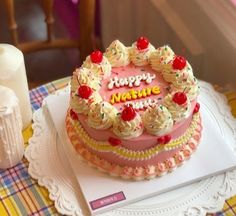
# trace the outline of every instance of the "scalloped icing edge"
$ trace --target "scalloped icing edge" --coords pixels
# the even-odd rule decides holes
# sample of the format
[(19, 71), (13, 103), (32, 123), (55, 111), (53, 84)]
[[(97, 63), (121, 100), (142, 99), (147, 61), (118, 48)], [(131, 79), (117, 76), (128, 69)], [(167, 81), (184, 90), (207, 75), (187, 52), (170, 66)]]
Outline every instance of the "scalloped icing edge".
[(199, 143), (201, 136), (202, 127), (201, 123), (201, 119), (200, 117), (195, 130), (191, 138), (187, 142), (181, 149), (178, 153), (162, 162), (158, 162), (157, 164), (140, 167), (121, 166), (116, 164), (112, 164), (105, 160), (100, 158), (95, 154), (91, 153), (84, 145), (80, 143), (79, 139), (75, 139), (71, 140), (72, 136), (76, 135), (76, 132), (70, 131), (69, 135), (68, 135), (72, 145), (74, 149), (89, 165), (94, 167), (101, 171), (105, 172), (113, 176), (121, 177), (124, 179), (131, 179), (137, 181), (147, 179), (151, 179), (162, 176), (182, 165), (185, 161), (189, 159), (196, 149)]

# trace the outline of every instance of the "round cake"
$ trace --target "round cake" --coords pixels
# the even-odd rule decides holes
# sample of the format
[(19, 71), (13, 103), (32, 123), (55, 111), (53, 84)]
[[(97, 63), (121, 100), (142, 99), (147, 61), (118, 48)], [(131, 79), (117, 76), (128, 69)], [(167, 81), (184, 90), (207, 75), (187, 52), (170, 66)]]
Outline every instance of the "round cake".
[(76, 69), (73, 73), (71, 84), (70, 104), (66, 118), (67, 133), (71, 143), (78, 154), (94, 166), (112, 175), (135, 180), (150, 179), (170, 172), (188, 160), (197, 147), (201, 136), (201, 119), (199, 111), (200, 106), (197, 100), (199, 89), (198, 80), (194, 77), (191, 65), (183, 56), (176, 55), (168, 45), (163, 46), (156, 49), (145, 37), (141, 37), (128, 48), (117, 40), (113, 41), (104, 53), (97, 51), (92, 52), (83, 63), (81, 67)]

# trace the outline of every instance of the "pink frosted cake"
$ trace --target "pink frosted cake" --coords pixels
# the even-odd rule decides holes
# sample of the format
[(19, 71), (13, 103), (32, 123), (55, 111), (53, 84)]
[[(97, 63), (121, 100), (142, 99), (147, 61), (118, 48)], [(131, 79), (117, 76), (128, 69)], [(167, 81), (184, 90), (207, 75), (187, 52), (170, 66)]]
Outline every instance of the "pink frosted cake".
[(66, 119), (67, 134), (77, 153), (94, 166), (112, 175), (135, 180), (150, 179), (164, 174), (173, 170), (184, 162), (188, 160), (197, 147), (201, 136), (201, 121), (197, 99), (199, 88), (197, 80), (194, 76), (190, 65), (184, 57), (175, 54), (170, 47), (166, 45), (155, 49), (145, 37), (141, 37), (130, 47), (126, 47), (117, 40), (111, 43), (105, 53), (95, 51), (88, 56), (80, 68), (76, 69), (73, 73), (71, 84), (71, 92), (70, 105)]

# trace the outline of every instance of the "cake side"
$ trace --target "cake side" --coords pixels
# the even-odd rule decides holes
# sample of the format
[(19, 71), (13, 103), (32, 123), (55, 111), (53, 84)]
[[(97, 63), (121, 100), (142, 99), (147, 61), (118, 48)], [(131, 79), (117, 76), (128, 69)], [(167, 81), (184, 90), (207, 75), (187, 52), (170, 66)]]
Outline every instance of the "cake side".
[(90, 151), (96, 154), (102, 158), (106, 158), (109, 162), (113, 163), (117, 163), (123, 165), (128, 164), (131, 166), (140, 166), (144, 164), (150, 164), (159, 162), (166, 158), (171, 157), (174, 153), (179, 151), (184, 145), (186, 145), (195, 133), (199, 132), (200, 117), (198, 113), (193, 116), (190, 127), (186, 130), (184, 134), (176, 139), (172, 140), (166, 144), (162, 144), (156, 145), (150, 148), (133, 150), (125, 148), (122, 144), (114, 146), (109, 144), (111, 143), (104, 141), (98, 141), (90, 137), (86, 131), (81, 125), (78, 121), (71, 120), (69, 113), (68, 112), (66, 123), (68, 131), (72, 132), (73, 136), (72, 137), (76, 140), (80, 140), (80, 143)]
[(81, 137), (80, 137), (76, 127), (71, 120), (69, 112), (66, 119), (66, 125), (68, 136), (73, 146), (77, 153), (91, 165), (97, 168), (102, 171), (109, 173), (110, 175), (117, 176), (127, 179), (140, 180), (149, 179), (153, 178), (157, 176), (161, 176), (167, 173), (172, 171), (183, 164), (187, 160), (188, 160), (198, 147), (199, 141), (201, 137), (201, 132), (202, 128), (201, 123), (201, 119), (199, 114), (195, 114), (195, 125), (194, 129), (191, 134), (190, 138), (181, 139), (179, 144), (177, 148), (168, 147), (164, 145), (154, 149), (148, 149), (145, 151), (137, 151), (129, 152), (124, 149), (120, 150), (120, 147), (116, 146), (111, 147), (108, 143), (101, 148), (101, 152), (92, 147), (87, 144), (94, 141), (84, 132), (83, 132)]

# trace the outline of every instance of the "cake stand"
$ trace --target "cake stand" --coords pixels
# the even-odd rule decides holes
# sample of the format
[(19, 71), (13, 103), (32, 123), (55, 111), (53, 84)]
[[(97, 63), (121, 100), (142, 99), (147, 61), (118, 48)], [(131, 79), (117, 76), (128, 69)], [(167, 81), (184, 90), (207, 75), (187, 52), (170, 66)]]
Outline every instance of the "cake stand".
[[(88, 214), (87, 208), (77, 182), (63, 152), (61, 145), (59, 145), (57, 133), (49, 116), (46, 106), (43, 104), (42, 108), (35, 112), (33, 117), (34, 123), (33, 125), (34, 133), (25, 152), (25, 155), (29, 162), (29, 173), (33, 178), (37, 179), (39, 184), (46, 187), (49, 192), (49, 197), (55, 202), (55, 206), (59, 213), (69, 215), (75, 215), (80, 216)], [(226, 199), (236, 194), (236, 169), (201, 181), (142, 201), (102, 214), (104, 216), (115, 216), (128, 215), (132, 216), (151, 215), (174, 216), (178, 215), (195, 216), (202, 216), (209, 212), (215, 212), (221, 210)], [(201, 93), (199, 97), (200, 102), (206, 106), (210, 116), (215, 122), (214, 126), (222, 136), (225, 139), (232, 145), (232, 149), (236, 154), (236, 121), (231, 114), (226, 98), (222, 95), (216, 92), (211, 85), (205, 82), (200, 82), (201, 89)], [(56, 94), (64, 94), (69, 92), (68, 88), (56, 92)]]

